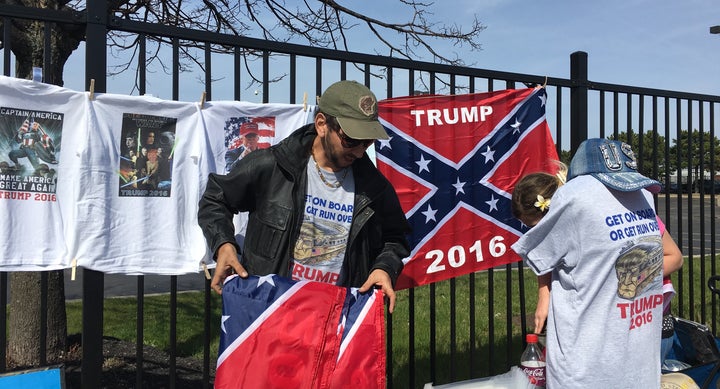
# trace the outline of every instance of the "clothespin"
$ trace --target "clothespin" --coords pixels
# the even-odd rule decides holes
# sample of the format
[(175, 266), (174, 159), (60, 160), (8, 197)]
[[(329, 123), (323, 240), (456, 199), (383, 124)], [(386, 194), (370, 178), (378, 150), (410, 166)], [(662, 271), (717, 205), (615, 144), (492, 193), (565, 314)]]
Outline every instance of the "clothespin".
[(208, 269), (207, 265), (204, 263), (202, 263), (202, 267), (205, 274), (206, 279), (210, 280), (212, 278)]
[(71, 263), (71, 281), (75, 281), (76, 277), (77, 260), (78, 259), (74, 258)]
[(32, 76), (32, 80), (35, 82), (43, 82), (43, 71), (42, 67), (33, 67), (32, 69), (33, 71)]
[(304, 92), (303, 97), (303, 112), (306, 112), (307, 110), (307, 92)]
[(89, 96), (89, 100), (94, 100), (94, 93), (95, 79), (91, 79), (90, 81)]
[(200, 109), (203, 109), (205, 101), (206, 101), (206, 91), (203, 91), (201, 95), (201, 99), (199, 105), (200, 103)]

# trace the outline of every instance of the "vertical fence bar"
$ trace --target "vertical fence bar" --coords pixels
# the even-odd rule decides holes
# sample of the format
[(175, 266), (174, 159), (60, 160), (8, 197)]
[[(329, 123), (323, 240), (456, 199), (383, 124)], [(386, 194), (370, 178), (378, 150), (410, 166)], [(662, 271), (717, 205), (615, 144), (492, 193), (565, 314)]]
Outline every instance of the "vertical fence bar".
[(612, 132), (614, 137), (617, 138), (619, 134), (619, 93), (617, 92), (613, 92), (613, 125)]
[(627, 94), (626, 101), (626, 133), (628, 140), (628, 144), (632, 144), (633, 131), (632, 126), (632, 94)]
[[(169, 373), (169, 388), (174, 389), (177, 378), (176, 358), (177, 354), (177, 276), (170, 276), (170, 342), (169, 346), (170, 348)], [(180, 40), (174, 37), (172, 40), (172, 92), (172, 99), (177, 101), (180, 97)]]
[(205, 96), (208, 101), (212, 100), (212, 47), (210, 42), (205, 42), (204, 52), (205, 60)]
[(169, 380), (170, 388), (173, 389), (176, 387), (177, 377), (177, 362), (176, 364), (177, 356), (177, 295), (178, 291), (177, 284), (177, 276), (173, 274), (170, 278), (170, 302), (169, 307), (170, 311), (169, 350)]
[(262, 50), (262, 68), (263, 72), (262, 76), (263, 82), (262, 88), (263, 92), (262, 101), (264, 103), (269, 103), (269, 91), (270, 77), (269, 64), (270, 52), (267, 50)]
[(50, 84), (54, 84), (55, 82), (53, 75), (52, 68), (52, 42), (51, 38), (52, 30), (52, 24), (49, 22), (44, 22), (44, 31), (43, 38), (44, 42), (43, 55), (43, 68), (42, 70), (43, 78), (42, 82)]
[(575, 152), (581, 143), (588, 138), (588, 55), (584, 52), (579, 51), (571, 54), (571, 61), (570, 72), (572, 85), (570, 95), (570, 115), (571, 151)]
[(241, 100), (241, 90), (240, 86), (241, 78), (241, 71), (242, 61), (243, 57), (241, 47), (235, 46), (233, 50), (233, 89), (234, 93), (233, 95), (235, 100)]
[[(643, 162), (646, 158), (646, 153), (644, 145), (644, 125), (645, 121), (644, 108), (644, 95), (639, 93), (638, 98), (638, 127), (637, 131), (638, 135), (638, 160)], [(642, 174), (646, 175), (646, 176), (650, 175), (650, 172), (645, 171), (642, 165), (642, 162), (640, 162), (640, 166), (638, 168)]]
[[(388, 310), (386, 315), (389, 319), (385, 321), (387, 325), (386, 334), (386, 342), (387, 360), (392, 362), (393, 358), (392, 341), (393, 343), (393, 322)], [(387, 68), (386, 87), (386, 97), (392, 97), (393, 93), (393, 69), (389, 67)], [(388, 382), (391, 382), (393, 374), (393, 363), (386, 363), (387, 368)], [(341, 79), (346, 80), (346, 71), (347, 65), (346, 61), (341, 61)]]
[(366, 63), (364, 66), (364, 85), (365, 85), (369, 88), (371, 84), (370, 78), (371, 76), (370, 64)]
[(179, 38), (173, 38), (172, 41), (172, 100), (179, 100), (179, 82), (180, 66), (179, 43)]
[[(516, 264), (518, 271), (518, 281), (520, 320), (520, 324), (521, 332), (523, 335), (521, 342), (524, 348), (525, 343), (524, 339), (525, 339), (524, 335), (527, 329), (526, 310), (524, 275), (524, 265), (523, 261), (517, 261)], [(512, 295), (513, 297), (511, 280), (512, 270), (512, 264), (507, 265), (509, 275), (508, 280), (508, 292), (507, 299), (509, 302), (509, 316), (512, 317)], [(513, 349), (512, 334), (512, 327), (509, 327), (508, 338), (508, 347), (509, 351), (508, 356), (513, 355), (511, 350)], [(514, 82), (507, 82), (507, 89), (514, 89), (516, 86)], [(508, 358), (507, 367), (511, 366), (517, 361), (512, 361)], [(508, 323), (512, 323), (512, 320), (508, 320)]]
[(340, 80), (346, 80), (347, 78), (347, 61), (343, 60), (341, 60), (340, 63)]
[[(103, 360), (102, 347), (103, 315), (104, 283), (104, 277), (103, 273), (85, 268), (83, 272), (82, 339), (82, 360), (81, 383), (83, 388), (96, 388), (101, 387), (102, 364)], [(91, 78), (95, 80), (95, 92), (106, 92), (106, 73), (107, 65), (106, 50), (107, 28), (107, 2), (97, 0), (87, 1), (86, 50), (85, 58), (86, 80), (85, 90), (89, 90)]]
[(147, 80), (146, 82), (147, 66), (146, 68), (147, 60), (147, 54), (146, 49), (147, 39), (145, 34), (141, 34), (138, 39), (138, 46), (139, 44), (138, 53), (138, 72), (139, 82), (138, 89), (141, 96), (146, 93), (146, 88)]
[[(512, 263), (505, 264), (506, 274), (506, 315), (508, 319), (506, 322), (506, 354), (505, 367), (508, 368), (518, 361), (512, 361), (513, 352), (513, 324), (511, 319), (513, 316), (513, 304), (512, 300), (513, 296), (512, 269)], [(511, 81), (506, 81), (505, 89), (515, 89), (515, 83)], [(519, 269), (522, 267), (522, 261), (518, 263)], [(520, 343), (525, 346), (525, 341), (523, 338)], [(525, 326), (521, 330), (523, 334), (525, 331)], [(524, 316), (524, 312), (521, 312), (521, 316)]]
[[(468, 294), (469, 298), (468, 301), (469, 323), (469, 354), (468, 361), (470, 378), (474, 378), (478, 376), (479, 369), (477, 369), (475, 365), (476, 343), (476, 311), (475, 307), (476, 301), (475, 296), (476, 272), (473, 272), (468, 275)], [(475, 77), (470, 77), (468, 84), (468, 93), (475, 93)]]
[[(415, 296), (414, 292), (415, 288), (410, 288), (408, 291), (408, 339), (407, 337), (408, 345), (408, 373), (409, 371), (408, 387), (412, 388), (416, 387), (415, 377), (416, 375), (416, 365), (415, 361), (416, 357), (415, 342)], [(412, 96), (415, 95), (415, 71), (412, 69), (408, 69), (408, 96)]]
[[(692, 132), (693, 115), (692, 112), (692, 100), (688, 99), (687, 102), (687, 120), (688, 142), (688, 165), (689, 169), (688, 176), (688, 184), (691, 192), (688, 197), (687, 203), (688, 205), (687, 214), (692, 216), (694, 207), (693, 200), (692, 185), (694, 181), (693, 176), (693, 151)], [(688, 282), (688, 290), (689, 314), (692, 321), (695, 317), (694, 290), (694, 283), (691, 281), (694, 280), (694, 266), (688, 266), (688, 273), (690, 282)], [(690, 217), (689, 219), (688, 228), (688, 255), (692, 263), (694, 257), (693, 224)]]
[(556, 87), (556, 127), (555, 131), (556, 137), (556, 151), (558, 156), (561, 157), (562, 155), (562, 146), (563, 138), (562, 133), (563, 123), (562, 119), (563, 115), (562, 94), (562, 87)]
[(652, 147), (653, 145), (652, 154), (652, 177), (659, 180), (658, 157), (658, 139), (659, 135), (658, 124), (658, 104), (656, 96), (652, 96), (652, 130)]
[(605, 106), (605, 91), (600, 91), (599, 94), (599, 138), (605, 138), (606, 129)]
[[(290, 76), (289, 74), (290, 79), (289, 94), (290, 94), (289, 99), (289, 104), (296, 104), (297, 82), (297, 59), (295, 54), (291, 54), (289, 58)], [(305, 100), (304, 103), (308, 103)]]
[[(513, 324), (511, 319), (513, 315), (512, 306), (513, 308), (512, 299), (513, 294), (512, 291), (512, 264), (505, 264), (505, 275), (506, 283), (505, 287), (506, 291), (506, 298), (505, 306), (507, 319), (505, 323), (506, 331), (505, 335), (506, 343), (505, 364), (502, 366), (508, 367), (512, 365), (511, 359), (513, 348), (512, 330)], [(521, 344), (525, 345), (525, 340), (521, 339)], [(521, 328), (524, 334), (525, 329)]]
[[(139, 388), (143, 387), (144, 364), (144, 304), (145, 300), (144, 283), (144, 275), (139, 275), (136, 280), (137, 284), (136, 299), (137, 299), (136, 316), (136, 387)], [(137, 63), (138, 69), (138, 91), (141, 96), (146, 94), (147, 78), (146, 80), (147, 70), (147, 38), (145, 34), (140, 34), (138, 38), (138, 59)]]
[[(682, 211), (683, 205), (682, 198), (682, 194), (685, 190), (686, 184), (682, 182), (682, 174), (681, 169), (678, 169), (676, 173), (678, 187), (677, 206), (677, 238), (679, 247), (683, 247), (684, 236), (683, 231), (683, 216)], [(678, 139), (680, 139), (681, 125), (681, 99), (675, 99), (675, 128)], [(684, 271), (682, 267), (678, 272), (678, 290), (682, 292), (677, 300), (679, 304), (679, 312), (684, 312), (683, 308), (684, 306), (682, 289), (683, 290), (683, 276)], [(681, 146), (679, 143), (676, 149), (676, 161), (681, 162)]]
[(322, 59), (318, 57), (318, 58), (315, 59), (315, 69), (316, 77), (315, 79), (316, 83), (315, 87), (316, 91), (315, 92), (315, 96), (321, 96), (323, 91), (322, 82)]
[[(707, 256), (705, 250), (706, 246), (705, 237), (706, 230), (705, 225), (706, 218), (705, 193), (705, 183), (706, 157), (709, 157), (705, 150), (706, 146), (705, 138), (704, 117), (704, 113), (702, 101), (698, 101), (698, 120), (699, 142), (700, 171), (698, 185), (700, 196), (700, 201), (698, 205), (700, 209), (700, 280), (706, 279), (706, 265), (705, 260)], [(706, 322), (706, 310), (705, 306), (706, 298), (706, 289), (701, 281), (701, 286), (699, 291), (700, 295), (700, 314), (701, 322)], [(714, 180), (711, 172), (710, 183), (712, 184)], [(710, 186), (711, 194), (713, 185)], [(712, 144), (712, 139), (708, 141)]]
[[(437, 333), (436, 290), (436, 283), (431, 283), (429, 289), (430, 297), (429, 295), (430, 305), (430, 318), (429, 316), (430, 324), (430, 358), (431, 382), (437, 382), (437, 376), (436, 372), (437, 366)], [(430, 95), (436, 94), (436, 76), (435, 72), (429, 72)]]
[(40, 332), (39, 336), (40, 338), (39, 347), (40, 365), (43, 366), (47, 365), (47, 345), (48, 323), (47, 321), (48, 317), (48, 278), (49, 272), (45, 271), (40, 272)]
[[(450, 372), (449, 376), (451, 381), (456, 381), (457, 373), (457, 363), (453, 363), (457, 358), (457, 319), (456, 321), (457, 313), (457, 297), (456, 295), (457, 291), (456, 278), (452, 278), (450, 281), (450, 356)], [(450, 95), (454, 95), (456, 92), (455, 87), (456, 81), (455, 74), (450, 74)]]
[[(716, 197), (719, 193), (714, 192), (711, 198), (711, 202), (710, 207), (711, 211), (710, 220), (714, 221), (710, 224), (712, 240), (711, 241), (711, 276), (717, 275), (716, 260), (717, 259), (716, 248), (717, 230), (715, 221), (716, 219)], [(714, 102), (709, 102), (709, 123), (710, 139), (714, 140), (710, 143), (710, 155), (713, 156), (717, 155), (716, 145), (714, 141), (715, 137), (715, 125)], [(717, 301), (715, 292), (710, 294), (711, 306), (711, 327), (714, 334), (717, 333), (717, 309), (716, 305)], [(717, 176), (716, 169), (715, 158), (710, 159), (713, 184), (712, 186), (714, 189)]]
[(12, 18), (8, 17), (3, 17), (3, 71), (3, 75), (7, 76), (11, 76), (11, 72), (12, 38)]
[(142, 275), (137, 276), (137, 288), (136, 297), (137, 301), (136, 314), (136, 387), (141, 388), (143, 387), (143, 374), (144, 370), (143, 366), (144, 360), (144, 284), (144, 276)]
[[(488, 364), (488, 370), (489, 374), (494, 373), (495, 361), (495, 324), (494, 319), (495, 315), (494, 298), (494, 268), (487, 269), (488, 285), (487, 289), (488, 297), (488, 340), (488, 352), (487, 356)], [(487, 88), (488, 92), (494, 91), (493, 78), (487, 78)]]
[[(670, 189), (670, 103), (668, 98), (663, 98), (664, 135), (665, 139), (664, 146), (664, 165), (665, 169), (664, 174), (664, 181), (668, 188), (665, 192), (665, 201), (666, 205), (665, 210), (664, 220), (668, 222), (671, 220), (670, 217), (671, 204), (670, 195), (671, 190)], [(668, 225), (666, 222), (666, 230), (668, 230)], [(675, 231), (671, 232), (674, 236)]]
[(210, 287), (211, 280), (205, 277), (204, 282), (204, 333), (205, 335), (203, 341), (203, 372), (202, 385), (203, 389), (210, 389), (210, 348), (211, 330), (210, 323), (212, 319), (212, 295)]
[[(0, 303), (2, 307), (7, 307), (8, 299), (8, 273), (4, 272), (0, 272)], [(7, 309), (0, 309), (0, 344), (5, 345), (7, 344)], [(7, 356), (6, 347), (0, 347), (0, 372), (5, 372), (7, 364)]]

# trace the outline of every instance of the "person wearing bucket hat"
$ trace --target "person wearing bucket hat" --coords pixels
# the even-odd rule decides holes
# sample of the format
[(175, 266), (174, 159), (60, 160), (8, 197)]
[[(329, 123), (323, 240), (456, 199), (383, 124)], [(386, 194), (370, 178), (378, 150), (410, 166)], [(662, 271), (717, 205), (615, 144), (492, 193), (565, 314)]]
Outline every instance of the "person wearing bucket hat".
[[(227, 175), (210, 174), (199, 208), (198, 220), (217, 264), (211, 283), (213, 289), (220, 295), (224, 279), (233, 272), (242, 276), (276, 274), (298, 280), (320, 281), (343, 286), (359, 287), (361, 293), (378, 286), (389, 299), (390, 312), (394, 309), (395, 299), (394, 284), (403, 266), (402, 260), (409, 255), (409, 226), (394, 189), (387, 179), (379, 172), (366, 153), (367, 148), (377, 139), (389, 139), (378, 119), (377, 98), (367, 87), (355, 81), (339, 81), (329, 86), (319, 99), (313, 123), (300, 128), (279, 143), (267, 149), (258, 149), (241, 159)], [(236, 241), (232, 218), (237, 212), (249, 212), (247, 229), (241, 247)]]
[(597, 138), (591, 138), (581, 143), (571, 162), (568, 174), (568, 180), (578, 176), (588, 174), (594, 177), (610, 188), (619, 191), (633, 191), (641, 189), (646, 189), (654, 193), (661, 191), (661, 184), (657, 181), (644, 176), (638, 172), (636, 159), (630, 145), (620, 141)]
[(659, 183), (637, 172), (637, 162), (630, 146), (621, 142), (603, 139), (588, 139), (580, 145), (570, 164), (567, 182), (556, 190), (546, 214), (511, 247), (538, 276), (550, 274), (552, 289), (547, 320), (546, 355), (547, 361), (546, 370), (547, 388), (660, 387), (660, 346), (663, 300), (662, 284), (663, 266), (663, 245), (651, 191), (659, 190)]

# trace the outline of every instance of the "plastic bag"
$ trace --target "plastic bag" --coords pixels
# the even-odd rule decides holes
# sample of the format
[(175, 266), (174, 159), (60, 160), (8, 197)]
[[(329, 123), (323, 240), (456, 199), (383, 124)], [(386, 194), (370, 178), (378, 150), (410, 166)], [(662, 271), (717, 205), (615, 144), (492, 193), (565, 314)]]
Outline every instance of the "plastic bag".
[(512, 366), (509, 372), (499, 375), (488, 377), (435, 386), (430, 383), (425, 384), (424, 389), (510, 389), (529, 389), (533, 388), (524, 372), (517, 366)]

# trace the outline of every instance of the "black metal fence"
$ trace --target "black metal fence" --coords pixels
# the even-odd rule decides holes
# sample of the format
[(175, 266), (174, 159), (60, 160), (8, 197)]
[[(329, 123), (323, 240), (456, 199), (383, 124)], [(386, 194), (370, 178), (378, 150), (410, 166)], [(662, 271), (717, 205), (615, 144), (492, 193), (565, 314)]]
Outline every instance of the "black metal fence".
[[(263, 102), (297, 103), (302, 99), (300, 90), (319, 96), (327, 85), (340, 79), (356, 79), (368, 85), (381, 98), (426, 93), (453, 94), (480, 92), (540, 84), (548, 87), (547, 119), (555, 137), (558, 153), (575, 150), (584, 138), (626, 135), (637, 140), (639, 160), (650, 162), (644, 173), (668, 184), (692, 182), (717, 169), (714, 158), (698, 159), (697, 155), (716, 155), (715, 143), (692, 139), (676, 149), (671, 148), (681, 131), (701, 131), (714, 139), (718, 123), (720, 96), (687, 93), (594, 82), (588, 79), (588, 54), (579, 51), (570, 55), (570, 75), (567, 79), (411, 61), (183, 29), (108, 17), (105, 1), (88, 1), (86, 13), (73, 13), (0, 5), (0, 15), (3, 19), (3, 74), (12, 76), (11, 23), (13, 19), (41, 20), (48, 29), (54, 23), (72, 24), (85, 28), (85, 86), (88, 90), (93, 79), (96, 92), (128, 93), (126, 84), (113, 87), (106, 55), (108, 32), (121, 32), (139, 41), (138, 55), (131, 58), (138, 94), (152, 93), (147, 75), (147, 45), (154, 45), (170, 59), (168, 74), (172, 99), (180, 99), (181, 91), (195, 88), (198, 73), (204, 81), (200, 87), (208, 101), (213, 99), (213, 89), (231, 88), (225, 99), (243, 100), (247, 85), (255, 81)], [(407, 317), (388, 317), (388, 387), (420, 387), (427, 382), (443, 383), (502, 373), (517, 363), (528, 319), (535, 309), (525, 302), (536, 291), (524, 282), (528, 272), (518, 263), (399, 293), (400, 303), (407, 305)], [(693, 194), (682, 190), (682, 185), (676, 194), (666, 191), (656, 197), (659, 212), (687, 258), (684, 268), (672, 278), (678, 292), (673, 310), (679, 315), (709, 324), (717, 335), (718, 301), (706, 289), (705, 281), (717, 272), (716, 196), (714, 187)], [(104, 274), (95, 271), (83, 270), (82, 388), (100, 387), (102, 372), (103, 302)], [(176, 387), (177, 275), (170, 277), (170, 352), (167, 387)], [(137, 387), (143, 387), (143, 326), (144, 276), (137, 276)], [(210, 340), (206, 337), (204, 347), (202, 387), (212, 386), (214, 356), (210, 356)], [(207, 281), (204, 286), (204, 332), (210, 334), (213, 298)], [(182, 71), (184, 54), (194, 55), (198, 67), (191, 77)], [(7, 303), (7, 273), (0, 274), (0, 301)], [(0, 337), (5, 335), (5, 316), (0, 317)], [(672, 169), (680, 161), (690, 169)], [(51, 66), (52, 57), (46, 54), (46, 69)], [(50, 40), (46, 40), (46, 53), (50, 53)], [(399, 340), (395, 333), (407, 334)]]

